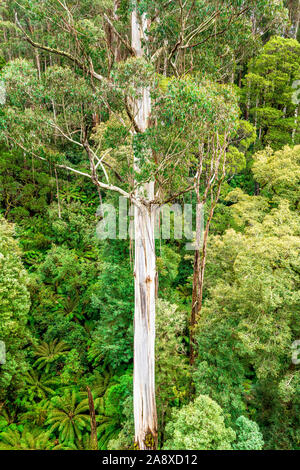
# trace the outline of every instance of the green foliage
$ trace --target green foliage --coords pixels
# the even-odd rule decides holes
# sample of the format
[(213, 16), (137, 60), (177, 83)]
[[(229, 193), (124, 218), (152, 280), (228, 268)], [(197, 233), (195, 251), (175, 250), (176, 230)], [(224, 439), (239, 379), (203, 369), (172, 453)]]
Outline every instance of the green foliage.
[[(141, 160), (141, 173), (136, 176), (140, 179), (153, 172), (153, 176), (157, 175), (157, 164), (165, 182), (159, 189), (167, 194), (182, 190), (183, 178), (188, 183), (191, 169), (196, 162), (200, 146), (208, 146), (205, 155), (204, 166), (209, 166), (210, 156), (213, 151), (210, 147), (213, 136), (219, 135), (220, 142), (224, 142), (225, 138), (230, 140), (234, 138), (239, 126), (239, 110), (237, 104), (237, 98), (234, 88), (228, 85), (221, 85), (198, 76), (188, 76), (177, 78), (172, 78), (168, 83), (166, 91), (160, 92), (160, 87), (154, 92), (153, 118), (158, 124), (142, 135), (143, 142), (139, 141), (140, 147), (135, 148), (135, 152)], [(153, 169), (142, 151), (143, 147), (150, 147), (157, 157)]]
[(123, 362), (128, 363), (133, 357), (132, 342), (133, 333), (132, 329), (133, 307), (133, 277), (128, 258), (128, 249), (121, 243), (111, 240), (109, 244), (105, 242), (103, 254), (109, 261), (102, 264), (102, 271), (91, 295), (91, 302), (92, 308), (99, 312), (99, 316), (96, 322), (94, 330), (92, 334), (92, 342), (91, 347), (88, 353), (89, 358), (95, 365), (103, 360), (111, 366), (115, 368)]
[[(26, 401), (26, 411), (20, 415), (20, 421), (22, 425), (25, 424), (25, 425), (29, 423), (34, 426), (42, 428), (45, 424), (48, 415), (49, 409), (49, 402), (47, 398), (39, 401), (34, 401), (30, 404)], [(51, 393), (46, 395), (49, 397), (54, 395), (50, 392)]]
[(27, 367), (25, 346), (31, 343), (31, 338), (30, 332), (27, 326), (30, 303), (28, 288), (29, 278), (22, 264), (20, 255), (21, 253), (17, 243), (14, 237), (14, 229), (1, 216), (0, 221), (0, 337), (1, 341), (5, 342), (6, 350), (6, 363), (0, 366), (0, 396), (4, 398), (9, 388), (15, 386), (19, 382)]
[(237, 441), (233, 445), (234, 450), (261, 450), (264, 444), (263, 437), (259, 429), (258, 425), (254, 422), (243, 416), (241, 416), (236, 420), (237, 436)]
[(159, 299), (157, 303), (156, 338), (157, 343), (156, 352), (156, 386), (158, 413), (159, 429), (163, 428), (170, 415), (172, 408), (188, 401), (189, 393), (188, 387), (189, 379), (189, 373), (185, 348), (184, 345), (184, 339), (187, 329), (186, 312), (179, 309), (177, 305), (173, 305), (166, 301)]
[[(210, 243), (207, 279), (208, 297), (203, 308), (197, 336), (199, 348), (199, 356), (195, 379), (198, 394), (207, 392), (231, 414), (231, 420), (246, 412), (257, 417), (256, 421), (264, 420), (261, 407), (257, 405), (260, 400), (266, 400), (272, 383), (273, 399), (281, 409), (286, 407), (278, 395), (278, 387), (282, 388), (288, 381), (291, 354), (290, 350), (292, 342), (298, 338), (299, 330), (296, 320), (299, 302), (297, 287), (299, 280), (299, 220), (298, 215), (290, 210), (286, 201), (282, 201), (279, 207), (267, 213), (262, 211), (260, 198), (252, 197), (253, 209), (257, 200), (256, 210), (259, 215), (258, 219), (244, 210), (250, 202), (246, 199), (232, 206), (233, 211), (246, 214), (244, 233), (236, 233), (233, 229), (229, 230), (221, 237), (215, 237)], [(296, 420), (297, 401), (293, 400), (292, 410), (287, 419)]]
[(44, 342), (37, 346), (35, 350), (35, 356), (39, 356), (38, 357), (33, 366), (38, 369), (45, 368), (45, 373), (47, 374), (53, 362), (57, 361), (60, 357), (64, 355), (64, 354), (68, 348), (62, 341), (58, 343), (58, 340), (54, 340), (49, 343)]
[(235, 439), (235, 433), (232, 429), (225, 426), (223, 414), (222, 410), (219, 405), (206, 395), (200, 395), (192, 402), (181, 409), (173, 411), (173, 420), (168, 423), (166, 427), (166, 432), (168, 437), (163, 448), (169, 450), (230, 450), (232, 441)]
[(102, 450), (107, 450), (109, 441), (114, 439), (119, 435), (124, 419), (124, 404), (128, 398), (132, 396), (132, 374), (125, 374), (115, 381), (118, 382), (111, 385), (107, 390), (102, 399), (98, 400), (97, 409), (98, 414), (96, 420), (98, 424), (97, 428), (98, 438), (98, 447)]
[(23, 389), (21, 393), (23, 396), (23, 400), (33, 401), (37, 399), (44, 399), (50, 395), (54, 395), (53, 385), (57, 384), (57, 379), (48, 375), (40, 374), (36, 370), (32, 370), (25, 373), (24, 380), (26, 387), (26, 393)]
[(254, 155), (253, 173), (255, 178), (259, 184), (261, 189), (261, 193), (267, 197), (272, 199), (275, 203), (279, 203), (282, 198), (288, 200), (292, 208), (296, 208), (299, 207), (300, 200), (298, 191), (300, 180), (300, 147), (299, 145), (292, 148), (286, 146), (281, 151), (273, 152), (270, 147)]
[(81, 400), (75, 391), (67, 391), (62, 397), (54, 397), (51, 401), (51, 405), (47, 422), (50, 426), (50, 432), (58, 435), (60, 442), (74, 443), (75, 439), (82, 440), (83, 431), (89, 429), (90, 424), (89, 417), (86, 413), (89, 409), (88, 398)]
[[(186, 316), (184, 311), (164, 300), (158, 298), (157, 305), (156, 330), (156, 388), (159, 429), (164, 431), (165, 425), (171, 415), (172, 409), (177, 408), (183, 403), (188, 402), (189, 396), (189, 374), (184, 344), (184, 336), (186, 332)], [(119, 395), (122, 390), (122, 376), (121, 378), (120, 385), (114, 386), (108, 390), (107, 395), (111, 403), (113, 397), (115, 397), (115, 408), (120, 401), (119, 410), (119, 422), (122, 426), (122, 430), (119, 429), (115, 437), (111, 437), (107, 447), (111, 450), (131, 449), (133, 446), (133, 420), (132, 395), (128, 393), (128, 386), (126, 395), (122, 394), (120, 400)], [(124, 384), (131, 383), (129, 377), (125, 375), (123, 379)], [(163, 440), (163, 432), (159, 433), (159, 445), (161, 445)]]
[[(159, 286), (156, 326), (156, 384), (159, 449), (300, 449), (299, 365), (291, 363), (293, 341), (300, 338), (299, 318), (299, 111), (297, 106), (299, 71), (299, 41), (288, 36), (295, 36), (297, 19), (296, 2), (277, 0), (187, 0), (179, 3), (156, 0), (137, 1), (138, 13), (146, 13), (148, 26), (144, 38), (147, 42), (144, 57), (135, 57), (128, 44), (131, 33), (130, 17), (134, 1), (90, 0), (59, 2), (52, 0), (4, 0), (0, 13), (0, 86), (6, 88), (6, 103), (0, 105), (0, 341), (6, 341), (6, 364), (0, 364), (0, 450), (87, 450), (91, 448), (90, 418), (86, 387), (91, 389), (95, 406), (99, 450), (133, 448), (134, 434), (132, 379), (134, 293), (133, 258), (134, 244), (124, 240), (99, 240), (96, 235), (100, 200), (118, 205), (116, 195), (95, 187), (93, 178), (82, 176), (90, 172), (92, 160), (97, 166), (99, 179), (133, 194), (137, 184), (154, 180), (157, 201), (195, 202), (193, 187), (201, 156), (202, 168), (199, 191), (203, 195), (213, 165), (219, 165), (222, 188), (209, 233), (202, 308), (196, 333), (198, 358), (192, 368), (188, 362), (189, 321), (192, 298), (193, 255), (185, 250), (185, 240), (163, 241), (156, 245)], [(151, 113), (146, 132), (137, 132), (132, 101), (140, 97), (147, 86), (151, 96)], [(21, 25), (36, 43), (66, 52), (59, 54), (31, 47), (15, 20), (16, 11)], [(204, 211), (207, 218), (210, 199), (218, 186), (215, 180)], [(139, 164), (139, 172), (133, 167), (133, 156)]]
[(142, 90), (142, 86), (143, 87), (149, 86), (154, 74), (154, 69), (153, 65), (148, 63), (144, 58), (133, 57), (123, 62), (117, 63), (113, 72), (112, 77), (117, 84), (121, 90), (125, 90), (131, 98), (136, 98), (140, 96), (137, 90)]
[(1, 433), (0, 438), (1, 443), (0, 445), (4, 444), (6, 450), (50, 450), (54, 448), (54, 443), (50, 440), (50, 436), (49, 432), (44, 432), (37, 428), (30, 429), (24, 428), (22, 432), (17, 430), (9, 429), (5, 432)]
[(296, 112), (297, 104), (293, 102), (293, 96), (295, 92), (293, 85), (300, 77), (299, 72), (300, 58), (300, 45), (296, 40), (279, 37), (274, 37), (264, 46), (259, 56), (255, 58), (250, 62), (248, 72), (244, 80), (244, 88), (242, 91), (242, 100), (244, 105), (250, 114), (252, 120), (259, 131), (259, 140), (262, 147), (269, 145), (273, 148), (278, 149), (288, 144), (292, 145), (300, 142), (299, 119)]

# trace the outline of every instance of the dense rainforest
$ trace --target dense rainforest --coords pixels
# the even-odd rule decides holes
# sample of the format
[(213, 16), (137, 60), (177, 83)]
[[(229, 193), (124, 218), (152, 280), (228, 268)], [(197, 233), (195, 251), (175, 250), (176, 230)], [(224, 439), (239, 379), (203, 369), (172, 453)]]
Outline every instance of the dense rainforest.
[[(126, 449), (205, 450), (300, 450), (300, 115), (300, 1), (292, 0), (2, 0), (0, 8), (0, 450), (122, 450)], [(178, 236), (176, 209), (191, 207), (192, 232)], [(162, 233), (162, 207), (171, 209), (169, 233)], [(119, 237), (108, 212), (115, 217), (123, 232)], [(126, 234), (130, 224), (133, 237)]]

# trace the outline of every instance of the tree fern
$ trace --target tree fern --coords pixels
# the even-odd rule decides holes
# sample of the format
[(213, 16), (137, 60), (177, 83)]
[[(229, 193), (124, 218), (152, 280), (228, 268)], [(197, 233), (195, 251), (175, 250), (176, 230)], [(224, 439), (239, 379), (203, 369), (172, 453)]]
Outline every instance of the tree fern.
[(98, 398), (103, 396), (107, 390), (109, 386), (110, 386), (118, 382), (118, 378), (114, 375), (113, 371), (109, 366), (107, 369), (103, 369), (101, 372), (97, 371), (94, 372), (93, 377), (93, 382), (91, 386), (94, 395)]
[(98, 425), (97, 427), (98, 443), (98, 448), (101, 450), (106, 450), (108, 442), (112, 439), (116, 438), (119, 433), (121, 429), (120, 416), (111, 409), (109, 410), (107, 406), (105, 397), (102, 397), (95, 400), (97, 411), (96, 421)]
[(55, 444), (49, 440), (50, 433), (42, 430), (38, 428), (30, 429), (25, 427), (23, 431), (21, 432), (18, 430), (9, 429), (0, 435), (0, 442), (7, 448), (13, 450), (51, 450)]
[(50, 432), (57, 432), (59, 436), (60, 441), (74, 443), (76, 437), (79, 441), (82, 437), (82, 431), (90, 428), (90, 422), (88, 413), (89, 407), (87, 398), (80, 401), (78, 400), (78, 396), (75, 391), (72, 392), (68, 391), (64, 396), (54, 399), (51, 406), (48, 421), (47, 419), (47, 424), (51, 425)]
[(28, 372), (24, 376), (24, 380), (26, 384), (26, 398), (32, 401), (36, 398), (44, 399), (48, 396), (54, 394), (53, 388), (51, 387), (57, 383), (57, 379), (44, 374), (39, 374), (37, 371), (33, 370)]
[(49, 400), (45, 399), (38, 402), (40, 403), (35, 403), (31, 406), (28, 409), (25, 413), (21, 414), (20, 418), (20, 422), (23, 423), (29, 422), (37, 426), (43, 426), (47, 418), (49, 411)]
[(51, 365), (57, 360), (64, 355), (69, 348), (63, 341), (59, 341), (55, 338), (54, 340), (49, 342), (50, 343), (43, 342), (35, 348), (35, 356), (38, 356), (38, 358), (33, 365), (38, 369), (45, 368), (45, 372), (48, 373)]

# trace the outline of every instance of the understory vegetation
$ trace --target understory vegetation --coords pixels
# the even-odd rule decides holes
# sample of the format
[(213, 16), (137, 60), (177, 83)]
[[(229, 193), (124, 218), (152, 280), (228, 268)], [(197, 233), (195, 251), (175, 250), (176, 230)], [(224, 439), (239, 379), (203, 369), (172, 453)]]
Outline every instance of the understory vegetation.
[[(171, 239), (158, 238), (155, 245), (157, 279), (155, 358), (155, 378), (158, 449), (224, 450), (300, 449), (300, 355), (296, 356), (300, 337), (300, 119), (299, 115), (300, 85), (299, 1), (154, 1), (100, 0), (66, 1), (6, 0), (0, 5), (0, 79), (4, 97), (0, 105), (0, 341), (5, 342), (6, 358), (0, 362), (0, 450), (108, 450), (135, 449), (133, 380), (135, 292), (134, 239), (101, 239), (96, 229), (104, 218), (104, 204), (112, 204), (119, 215), (119, 194), (111, 187), (119, 187), (132, 198), (136, 187), (154, 180), (157, 204), (192, 204), (194, 221), (197, 202), (204, 202), (204, 248), (198, 255), (185, 249), (189, 239), (172, 237), (176, 228), (171, 226)], [(147, 54), (136, 58), (130, 44), (130, 18), (134, 9), (148, 17)], [(137, 128), (132, 109), (140, 91), (150, 89), (151, 99), (149, 126), (143, 133)], [(94, 168), (102, 172), (99, 186)], [(213, 165), (218, 165), (213, 177), (210, 172)], [(127, 216), (127, 223), (132, 222), (133, 214)]]

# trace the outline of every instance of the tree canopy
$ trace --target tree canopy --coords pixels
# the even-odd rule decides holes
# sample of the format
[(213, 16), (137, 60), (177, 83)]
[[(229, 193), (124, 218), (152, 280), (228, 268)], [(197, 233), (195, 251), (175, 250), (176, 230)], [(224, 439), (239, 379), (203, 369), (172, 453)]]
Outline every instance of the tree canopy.
[[(300, 143), (299, 110), (300, 89), (299, 2), (291, 0), (92, 0), (4, 0), (0, 8), (0, 450), (130, 450), (294, 450), (300, 448), (299, 356)], [(99, 236), (110, 210), (115, 222), (115, 239)], [(164, 218), (158, 208), (166, 208), (171, 223), (166, 237), (163, 231)], [(191, 221), (189, 232), (184, 224)]]

